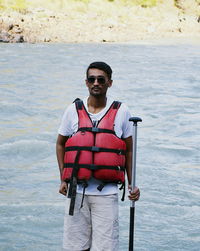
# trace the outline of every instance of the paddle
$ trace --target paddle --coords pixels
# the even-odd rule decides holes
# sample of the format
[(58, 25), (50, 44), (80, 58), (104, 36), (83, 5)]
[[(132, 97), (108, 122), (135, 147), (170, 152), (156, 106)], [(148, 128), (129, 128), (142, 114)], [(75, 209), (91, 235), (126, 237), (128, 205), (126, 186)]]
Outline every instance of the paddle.
[[(136, 181), (136, 157), (137, 139), (137, 124), (138, 122), (142, 122), (142, 119), (138, 117), (132, 117), (128, 120), (132, 122), (133, 122), (133, 148), (132, 153), (133, 151), (132, 160), (132, 169), (131, 186), (131, 190), (132, 192), (135, 187)], [(129, 251), (133, 251), (134, 249), (134, 229), (135, 211), (135, 201), (131, 201), (130, 206), (130, 220), (129, 237)]]

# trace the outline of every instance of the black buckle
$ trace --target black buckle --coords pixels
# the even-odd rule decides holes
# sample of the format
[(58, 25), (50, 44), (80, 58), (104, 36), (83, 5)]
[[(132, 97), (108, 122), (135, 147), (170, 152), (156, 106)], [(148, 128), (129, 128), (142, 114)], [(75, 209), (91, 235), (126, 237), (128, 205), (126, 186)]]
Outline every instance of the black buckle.
[(99, 147), (93, 146), (92, 145), (91, 151), (94, 152), (99, 152)]
[(102, 183), (96, 188), (101, 192), (105, 185), (106, 184)]
[(95, 164), (91, 164), (90, 167), (91, 170), (96, 170), (97, 169)]
[(99, 132), (99, 128), (93, 127), (92, 128), (92, 132)]

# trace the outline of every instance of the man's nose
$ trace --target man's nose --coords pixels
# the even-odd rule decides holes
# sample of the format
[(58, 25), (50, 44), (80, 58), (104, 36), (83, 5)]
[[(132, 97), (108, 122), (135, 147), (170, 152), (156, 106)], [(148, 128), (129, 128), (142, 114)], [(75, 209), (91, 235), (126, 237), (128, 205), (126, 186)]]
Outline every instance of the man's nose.
[(94, 85), (99, 85), (99, 83), (97, 78), (95, 78)]

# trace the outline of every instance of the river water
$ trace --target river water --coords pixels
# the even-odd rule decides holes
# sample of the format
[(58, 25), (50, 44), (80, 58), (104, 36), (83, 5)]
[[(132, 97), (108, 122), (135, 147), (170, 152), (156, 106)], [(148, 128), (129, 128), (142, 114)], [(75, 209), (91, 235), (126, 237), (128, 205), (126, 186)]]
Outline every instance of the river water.
[[(142, 117), (143, 121), (138, 127), (137, 176), (137, 184), (141, 190), (141, 199), (136, 205), (135, 238), (135, 250), (142, 251), (180, 251), (185, 250), (196, 251), (200, 250), (200, 187), (199, 183), (200, 167), (199, 161), (200, 89), (200, 47), (193, 45), (139, 45), (117, 44), (61, 44), (57, 45), (41, 44), (0, 44), (0, 113), (1, 117), (0, 126), (1, 133), (0, 146), (0, 167), (1, 171), (0, 182), (1, 189), (0, 212), (1, 218), (0, 251), (7, 251), (44, 251), (61, 251), (64, 205), (64, 197), (58, 194), (59, 176), (55, 153), (55, 144), (59, 123), (65, 108), (77, 97), (82, 98), (88, 94), (84, 84), (85, 70), (89, 63), (99, 60), (105, 61), (113, 67), (113, 86), (109, 91), (109, 95), (126, 103), (129, 107), (133, 115)], [(120, 251), (128, 251), (129, 205), (127, 198), (125, 202), (120, 202)]]

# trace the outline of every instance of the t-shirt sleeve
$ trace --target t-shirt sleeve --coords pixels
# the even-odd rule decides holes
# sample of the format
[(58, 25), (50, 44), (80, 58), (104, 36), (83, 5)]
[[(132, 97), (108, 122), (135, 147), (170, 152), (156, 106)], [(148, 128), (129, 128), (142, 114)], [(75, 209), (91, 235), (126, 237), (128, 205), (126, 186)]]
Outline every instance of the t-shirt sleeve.
[[(77, 117), (77, 114), (76, 109), (74, 104), (71, 104), (65, 111), (63, 116), (61, 122), (60, 126), (58, 130), (58, 133), (63, 136), (71, 136), (74, 132), (73, 123), (75, 122), (73, 122)], [(72, 120), (73, 118), (73, 121)]]
[(130, 110), (128, 108), (125, 104), (122, 104), (122, 108), (121, 106), (123, 114), (122, 127), (122, 138), (127, 138), (131, 136), (132, 136), (132, 124), (129, 120), (129, 119), (131, 116)]

